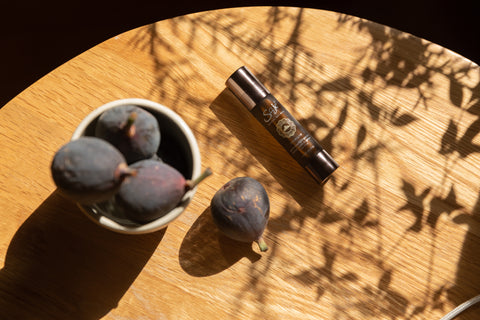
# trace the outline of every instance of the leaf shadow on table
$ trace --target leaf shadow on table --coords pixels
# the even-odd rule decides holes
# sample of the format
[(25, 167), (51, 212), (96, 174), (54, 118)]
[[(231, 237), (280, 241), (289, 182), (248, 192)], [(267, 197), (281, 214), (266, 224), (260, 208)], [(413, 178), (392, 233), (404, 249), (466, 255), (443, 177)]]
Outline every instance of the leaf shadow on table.
[(214, 222), (209, 207), (197, 218), (185, 236), (182, 242), (179, 253), (179, 261), (181, 266), (184, 271), (193, 276), (200, 277), (210, 276), (221, 272), (233, 265), (241, 259), (246, 258), (253, 264), (260, 259), (261, 255), (255, 252), (252, 248), (252, 244), (239, 242), (228, 238), (221, 234)]
[[(258, 300), (267, 300), (269, 290), (256, 275), (270, 271), (278, 249), (277, 236), (285, 232), (293, 232), (300, 237), (306, 237), (301, 229), (305, 222), (313, 222), (318, 229), (340, 229), (339, 237), (326, 240), (317, 235), (310, 240), (320, 242), (317, 253), (314, 249), (306, 255), (323, 257), (323, 263), (305, 263), (305, 269), (290, 278), (306, 288), (315, 287), (317, 300), (329, 294), (335, 296), (337, 317), (349, 318), (356, 312), (395, 319), (410, 319), (444, 309), (446, 298), (455, 305), (463, 301), (480, 286), (480, 264), (474, 262), (479, 233), (474, 210), (465, 209), (471, 204), (457, 201), (456, 192), (464, 187), (450, 176), (457, 164), (480, 151), (477, 139), (480, 132), (480, 81), (472, 85), (470, 80), (478, 68), (421, 39), (375, 23), (338, 13), (336, 30), (346, 29), (367, 39), (365, 45), (357, 48), (355, 60), (350, 69), (322, 64), (322, 53), (312, 51), (305, 43), (301, 33), (308, 28), (303, 9), (291, 10), (273, 7), (267, 12), (264, 23), (267, 27), (260, 32), (250, 32), (242, 27), (245, 16), (201, 14), (192, 19), (187, 16), (178, 18), (182, 27), (175, 31), (191, 30), (187, 46), (194, 52), (196, 28), (208, 31), (207, 45), (201, 48), (211, 56), (218, 54), (217, 48), (227, 47), (241, 60), (257, 65), (254, 72), (267, 87), (295, 114), (300, 111), (298, 101), (315, 105), (316, 112), (298, 119), (334, 157), (339, 154), (344, 160), (340, 168), (345, 179), (340, 182), (335, 176), (328, 182), (335, 195), (354, 194), (346, 202), (337, 207), (329, 206), (330, 198), (247, 111), (229, 91), (223, 90), (209, 105), (213, 113), (240, 143), (240, 147), (227, 154), (233, 155), (225, 159), (225, 165), (248, 173), (250, 164), (235, 156), (246, 149), (272, 177), (257, 177), (264, 182), (276, 181), (283, 187), (276, 192), (288, 192), (302, 209), (285, 208), (271, 219), (267, 228), (272, 244), (263, 264), (251, 264), (251, 280), (238, 295), (238, 302), (250, 290), (262, 291)], [(409, 152), (422, 152), (408, 148), (397, 150), (397, 140), (389, 131), (404, 132), (429, 117), (430, 105), (442, 98), (446, 108), (455, 110), (441, 135), (435, 138), (439, 143), (425, 147), (435, 149), (440, 180), (431, 182), (428, 176), (403, 175), (393, 193), (405, 202), (394, 208), (378, 195), (382, 190), (383, 177), (381, 171), (383, 157), (389, 156), (395, 163)], [(439, 287), (434, 283), (439, 234), (443, 232), (445, 216), (457, 223), (469, 224), (454, 285), (447, 283)], [(423, 249), (428, 260), (425, 280), (421, 278), (415, 298), (400, 293), (396, 281), (410, 272), (391, 262), (392, 256), (401, 255), (402, 246), (418, 237), (425, 240)], [(148, 43), (162, 85), (166, 80), (176, 81), (172, 68), (196, 70), (195, 66), (183, 57), (170, 67), (160, 61), (153, 46), (168, 46), (159, 33), (150, 28)], [(412, 223), (403, 230), (398, 230), (399, 237), (387, 249), (382, 222), (399, 214)], [(359, 269), (367, 264), (379, 274), (370, 284), (360, 283), (361, 277), (352, 266), (343, 276), (337, 273), (352, 256), (365, 262)], [(212, 125), (203, 133), (215, 139), (210, 147), (214, 150), (228, 145), (228, 141), (218, 141), (226, 135)], [(202, 106), (207, 103), (185, 89), (173, 105), (188, 102)], [(233, 263), (224, 263), (221, 268), (197, 271), (188, 264), (189, 254), (183, 251), (185, 269), (204, 275), (222, 271)], [(203, 224), (201, 217), (194, 227), (184, 248), (194, 247), (195, 235)], [(374, 238), (368, 251), (356, 245), (356, 239), (367, 235)], [(367, 183), (376, 193), (370, 196), (357, 185), (359, 180)], [(348, 307), (340, 307), (343, 297), (358, 296), (358, 301), (345, 301)], [(345, 147), (337, 137), (349, 138), (351, 146)], [(437, 81), (448, 83), (446, 91), (437, 86)], [(404, 100), (401, 92), (407, 91), (412, 101)], [(160, 88), (159, 96), (168, 97), (168, 91)], [(194, 82), (203, 80), (192, 70)], [(266, 306), (259, 302), (259, 317)], [(232, 310), (243, 310), (240, 302)], [(199, 107), (197, 117), (201, 119), (203, 110)], [(257, 61), (265, 57), (264, 66)], [(426, 161), (419, 155), (415, 160)], [(275, 34), (277, 27), (283, 35)], [(206, 224), (205, 231), (213, 227)], [(348, 247), (342, 243), (347, 238)], [(318, 41), (326, 40), (319, 35)]]
[[(447, 95), (453, 108), (458, 108), (460, 115), (465, 111), (471, 115), (478, 116), (480, 107), (479, 85), (467, 86), (462, 83), (476, 71), (475, 65), (458, 63), (451, 59), (444, 59), (445, 50), (440, 50), (417, 38), (375, 23), (339, 15), (338, 28), (349, 27), (360, 33), (372, 35), (372, 42), (365, 50), (359, 49), (358, 63), (369, 61), (360, 73), (360, 81), (354, 82), (344, 76), (324, 83), (297, 72), (295, 58), (305, 59), (312, 70), (322, 71), (322, 65), (309, 61), (309, 52), (296, 42), (302, 23), (301, 11), (288, 42), (265, 50), (270, 63), (258, 72), (262, 81), (274, 92), (287, 93), (294, 112), (296, 107), (294, 103), (299, 95), (295, 87), (310, 87), (311, 101), (321, 108), (325, 105), (327, 94), (334, 94), (343, 106), (333, 126), (327, 124), (317, 114), (300, 120), (305, 127), (315, 132), (327, 130), (320, 141), (330, 153), (352, 152), (347, 160), (352, 163), (350, 177), (344, 184), (337, 184), (334, 177), (332, 183), (339, 194), (348, 191), (359, 174), (369, 166), (376, 172), (371, 179), (378, 190), (382, 179), (378, 174), (382, 154), (393, 154), (397, 151), (392, 149), (386, 137), (379, 133), (386, 127), (403, 128), (420, 120), (417, 109), (428, 112), (431, 97), (436, 94), (432, 78), (442, 76), (451, 84)], [(323, 247), (325, 266), (312, 266), (292, 278), (302, 284), (318, 286), (318, 297), (329, 291), (337, 296), (365, 296), (367, 300), (350, 303), (348, 308), (337, 308), (338, 316), (346, 316), (357, 311), (374, 316), (380, 314), (388, 315), (395, 319), (405, 317), (410, 318), (434, 310), (444, 310), (445, 298), (456, 304), (467, 298), (472, 288), (479, 287), (478, 264), (470, 262), (477, 236), (471, 232), (467, 233), (462, 256), (459, 262), (456, 283), (451, 289), (448, 285), (436, 288), (431, 283), (434, 276), (437, 234), (441, 232), (438, 221), (443, 214), (453, 217), (462, 215), (463, 205), (456, 202), (455, 183), (449, 181), (449, 173), (454, 169), (456, 162), (480, 151), (474, 140), (480, 131), (479, 119), (474, 121), (460, 134), (460, 117), (451, 119), (438, 147), (438, 154), (446, 160), (439, 170), (445, 174), (443, 180), (418, 191), (415, 182), (402, 178), (403, 187), (397, 191), (406, 198), (406, 204), (394, 214), (412, 214), (412, 225), (405, 230), (394, 247), (387, 250), (380, 241), (376, 253), (372, 252), (368, 260), (380, 274), (378, 283), (364, 286), (361, 291), (351, 291), (349, 285), (359, 286), (355, 272), (348, 273), (344, 278), (334, 276), (335, 257), (341, 256), (345, 249), (333, 242)], [(217, 117), (243, 145), (302, 207), (302, 212), (286, 209), (275, 222), (269, 224), (271, 233), (291, 232), (292, 220), (297, 220), (300, 227), (305, 219), (318, 219), (320, 226), (341, 226), (341, 234), (350, 239), (350, 246), (355, 249), (355, 238), (376, 231), (380, 240), (382, 236), (381, 216), (388, 216), (379, 197), (364, 198), (358, 207), (342, 207), (343, 212), (337, 212), (312, 200), (316, 197), (320, 203), (325, 199), (320, 187), (310, 184), (309, 178), (238, 102), (231, 93), (224, 90), (209, 107)], [(422, 249), (430, 251), (427, 277), (421, 285), (425, 287), (423, 301), (400, 294), (392, 285), (399, 270), (385, 262), (404, 240), (419, 235), (431, 241)], [(377, 102), (383, 91), (391, 88), (416, 91), (418, 99), (413, 104), (394, 106), (383, 105)], [(355, 129), (356, 144), (354, 150), (334, 150), (336, 134)], [(365, 121), (357, 128), (352, 127), (349, 117), (353, 107), (364, 111)], [(232, 119), (231, 114), (237, 114), (244, 125), (239, 127), (237, 119)], [(259, 144), (268, 145), (270, 154), (266, 154)], [(463, 95), (470, 91), (470, 100), (465, 99)], [(345, 212), (354, 213), (350, 218)]]
[(18, 230), (12, 239), (6, 254), (5, 266), (0, 271), (0, 319), (82, 319), (89, 320), (100, 319), (116, 307), (122, 297), (135, 280), (159, 244), (166, 230), (146, 235), (123, 235), (101, 228), (87, 218), (76, 205), (55, 191), (31, 214)]

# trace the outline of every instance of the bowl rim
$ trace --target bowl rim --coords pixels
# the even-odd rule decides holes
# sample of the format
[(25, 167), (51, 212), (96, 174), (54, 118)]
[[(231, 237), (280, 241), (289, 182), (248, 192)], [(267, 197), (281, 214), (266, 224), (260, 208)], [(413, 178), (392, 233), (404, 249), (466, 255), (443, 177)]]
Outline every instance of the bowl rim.
[[(163, 114), (172, 120), (179, 128), (185, 136), (192, 154), (192, 178), (198, 177), (201, 173), (201, 158), (198, 143), (192, 131), (183, 118), (171, 109), (159, 103), (147, 99), (139, 98), (125, 98), (111, 101), (91, 111), (79, 124), (71, 136), (71, 140), (77, 139), (83, 136), (88, 126), (105, 111), (112, 108), (123, 105), (136, 105)], [(103, 215), (93, 206), (86, 206), (77, 203), (77, 206), (91, 219), (96, 223), (103, 227), (116, 232), (127, 234), (142, 234), (154, 232), (164, 228), (182, 214), (192, 199), (196, 191), (197, 187), (186, 192), (179, 205), (163, 216), (155, 220), (148, 223), (135, 226), (129, 226), (121, 224)]]

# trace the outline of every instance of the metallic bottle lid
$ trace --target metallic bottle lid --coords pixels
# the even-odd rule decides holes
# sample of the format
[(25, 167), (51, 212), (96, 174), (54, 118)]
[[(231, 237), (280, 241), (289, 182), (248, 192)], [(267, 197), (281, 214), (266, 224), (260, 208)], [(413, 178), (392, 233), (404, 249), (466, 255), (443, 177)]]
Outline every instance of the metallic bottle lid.
[(250, 110), (261, 101), (270, 93), (258, 79), (244, 66), (235, 71), (226, 81), (226, 85), (232, 92), (242, 103), (249, 110)]
[(305, 168), (316, 181), (321, 184), (325, 183), (329, 179), (331, 175), (339, 166), (337, 162), (331, 157), (329, 153), (322, 149), (309, 159), (308, 163), (305, 166)]

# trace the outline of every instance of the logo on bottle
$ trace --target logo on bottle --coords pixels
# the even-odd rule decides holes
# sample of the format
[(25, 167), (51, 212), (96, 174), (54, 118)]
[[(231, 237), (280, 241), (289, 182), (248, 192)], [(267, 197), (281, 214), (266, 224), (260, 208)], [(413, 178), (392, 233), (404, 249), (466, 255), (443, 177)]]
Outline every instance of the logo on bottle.
[(263, 108), (263, 111), (262, 111), (264, 119), (263, 119), (265, 123), (270, 123), (273, 119), (274, 115), (276, 115), (278, 110), (278, 107), (276, 102), (266, 99), (265, 101), (271, 103), (266, 103)]
[(284, 138), (288, 138), (292, 137), (295, 133), (296, 131), (296, 127), (293, 121), (287, 118), (282, 118), (284, 119), (279, 120), (277, 124), (276, 125), (276, 130), (279, 135)]

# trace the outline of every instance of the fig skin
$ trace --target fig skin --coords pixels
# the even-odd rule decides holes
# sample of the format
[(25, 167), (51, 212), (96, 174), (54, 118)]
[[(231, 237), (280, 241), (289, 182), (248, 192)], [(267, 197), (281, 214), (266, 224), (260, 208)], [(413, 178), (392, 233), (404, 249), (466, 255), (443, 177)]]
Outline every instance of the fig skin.
[(148, 223), (163, 216), (176, 207), (180, 202), (187, 191), (194, 188), (197, 184), (211, 173), (209, 168), (199, 177), (193, 181), (187, 180), (184, 177), (178, 170), (171, 166), (158, 160), (150, 159), (146, 159), (134, 163), (129, 167), (137, 173), (125, 179), (115, 197), (117, 205), (121, 207), (126, 217), (133, 221), (141, 223)]
[(182, 174), (172, 167), (159, 161), (147, 159), (139, 161), (129, 166), (136, 171), (136, 175), (124, 180), (116, 196), (116, 201), (123, 209), (127, 217), (135, 222), (146, 223), (160, 217), (175, 207), (179, 203), (185, 192), (185, 180)]
[(52, 177), (56, 185), (60, 192), (72, 200), (84, 204), (91, 204), (104, 201), (112, 198), (126, 176), (134, 174), (134, 171), (128, 168), (125, 158), (116, 148), (106, 141), (93, 137), (81, 137), (62, 146), (55, 154), (51, 164), (51, 171)]
[(133, 105), (122, 105), (106, 110), (98, 119), (95, 129), (95, 136), (105, 140), (109, 142), (117, 148), (123, 154), (129, 165), (138, 161), (155, 157), (159, 147), (161, 137), (159, 125), (157, 119), (148, 111), (140, 107)]
[(266, 227), (269, 218), (270, 208), (270, 202), (265, 188), (256, 180), (250, 177), (238, 177), (229, 181), (217, 191), (211, 201), (211, 212), (215, 223), (221, 232), (226, 236), (232, 239), (243, 242), (256, 242), (262, 252), (268, 250), (268, 248), (262, 236)]

